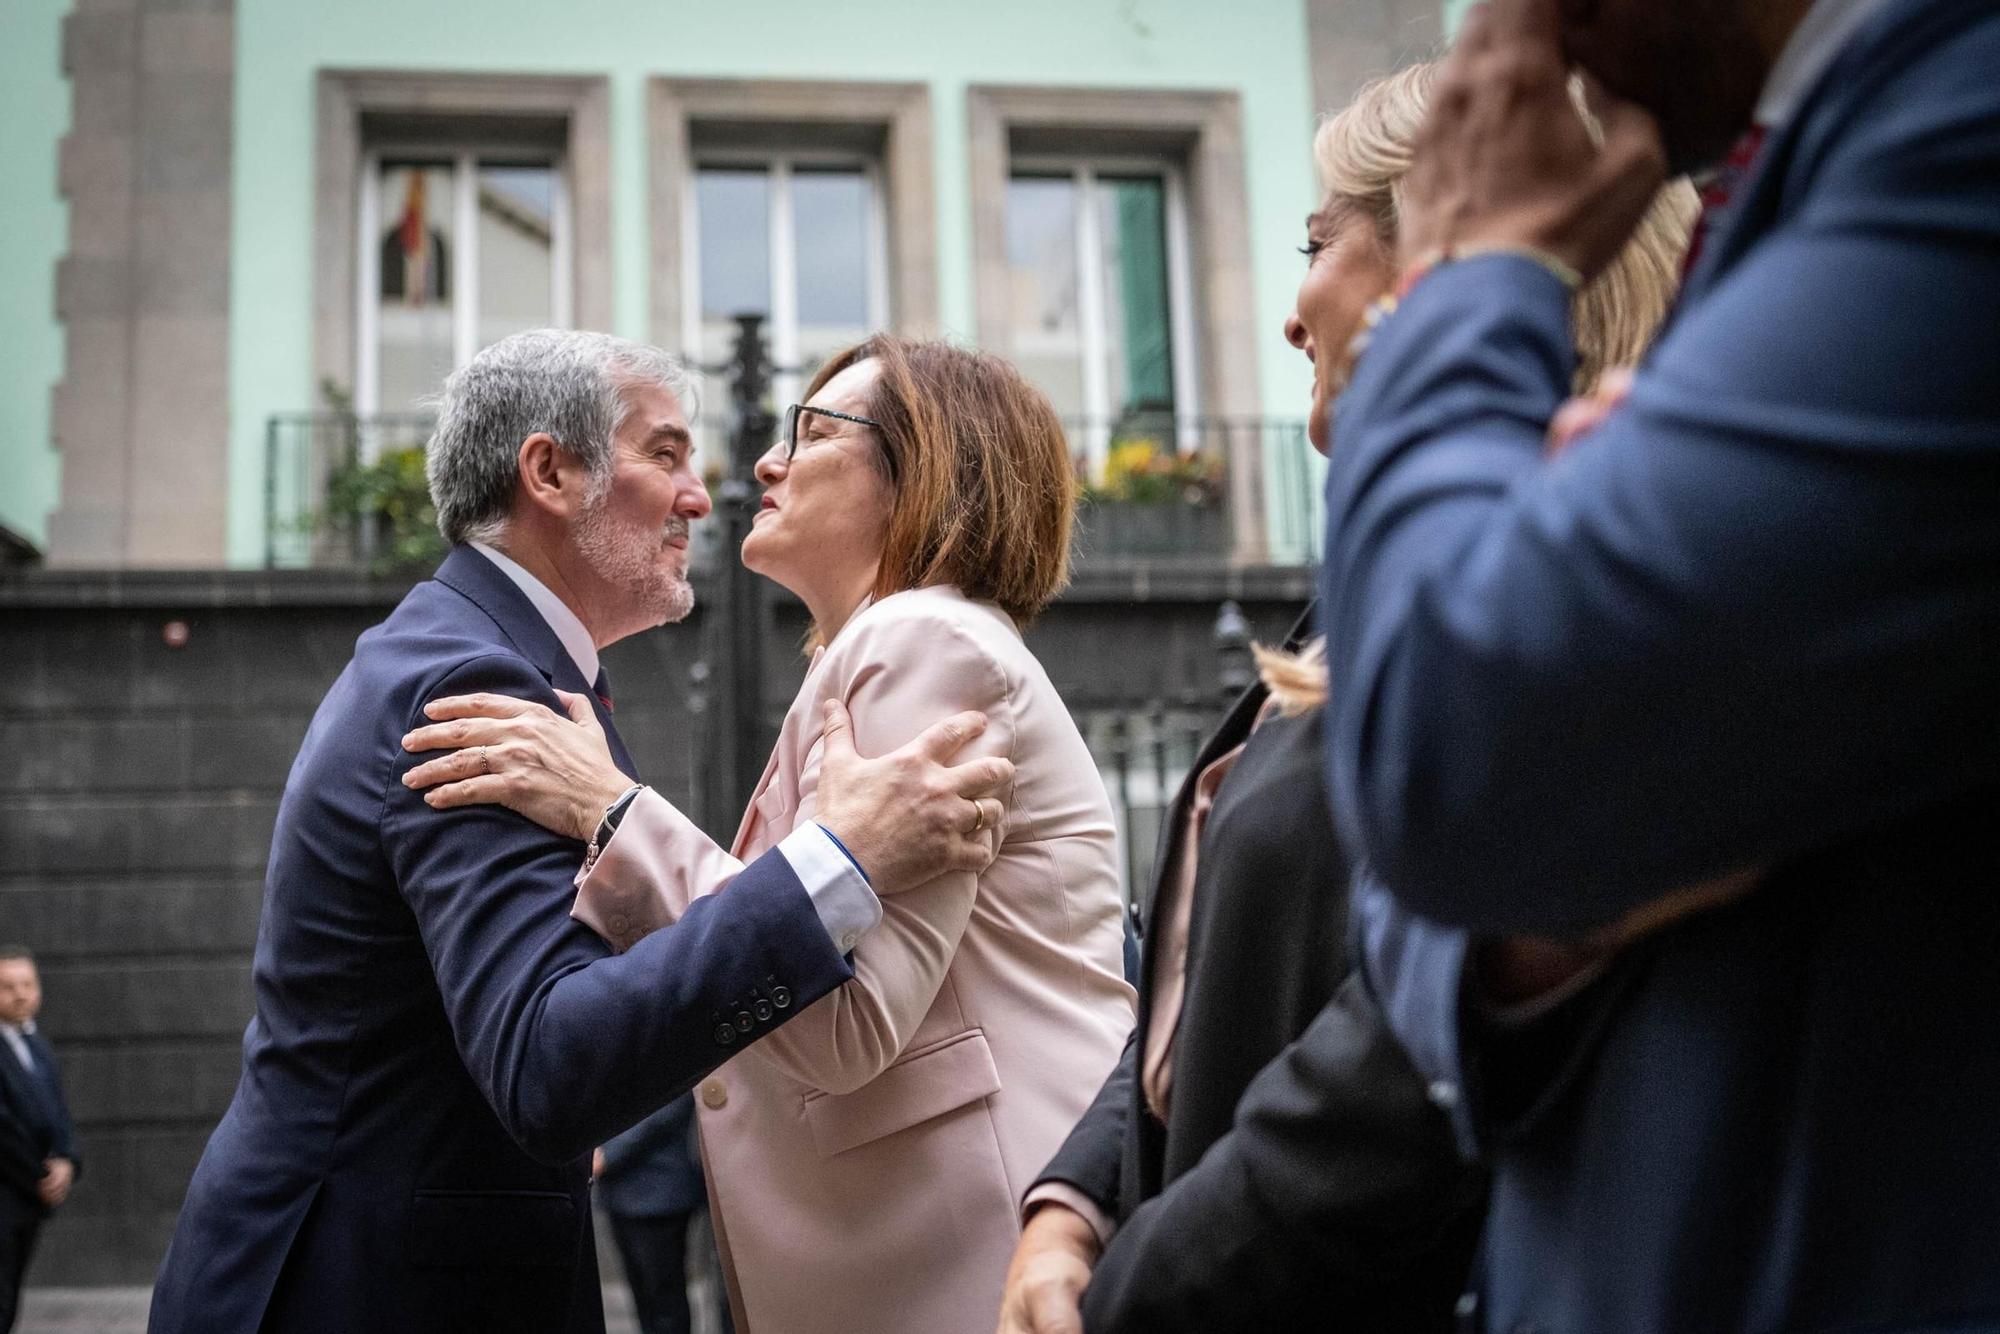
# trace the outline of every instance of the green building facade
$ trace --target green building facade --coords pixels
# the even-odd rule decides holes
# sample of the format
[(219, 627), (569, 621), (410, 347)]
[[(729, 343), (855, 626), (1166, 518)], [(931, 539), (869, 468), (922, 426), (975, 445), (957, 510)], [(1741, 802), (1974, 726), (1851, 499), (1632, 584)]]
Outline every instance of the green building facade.
[[(0, 527), (52, 566), (237, 567), (325, 560), (327, 548), (305, 531), (343, 444), (369, 457), (421, 436), (421, 394), (478, 347), (515, 328), (552, 322), (604, 328), (718, 362), (740, 309), (766, 313), (778, 362), (797, 368), (874, 326), (958, 338), (1014, 356), (1059, 404), (1088, 479), (1198, 457), (1227, 474), (1216, 557), (1243, 564), (1303, 557), (1316, 475), (1299, 432), (1310, 378), (1280, 330), (1298, 279), (1298, 224), (1315, 200), (1309, 145), (1317, 109), (1338, 105), (1361, 79), (1433, 49), (1441, 31), (1436, 0), (1014, 0), (868, 0), (853, 6), (581, 0), (560, 8), (527, 0), (9, 0), (0, 23), (0, 300), (9, 315), (8, 355), (0, 360)], [(727, 419), (721, 383), (703, 394), (711, 428)]]

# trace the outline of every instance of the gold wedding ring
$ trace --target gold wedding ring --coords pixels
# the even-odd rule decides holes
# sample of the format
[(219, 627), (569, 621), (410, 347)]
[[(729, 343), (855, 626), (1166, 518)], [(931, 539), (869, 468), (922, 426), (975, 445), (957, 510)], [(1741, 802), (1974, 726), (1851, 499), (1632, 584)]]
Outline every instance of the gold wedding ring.
[(984, 808), (983, 801), (975, 799), (973, 803), (975, 811), (975, 821), (968, 835), (975, 835), (983, 831), (987, 824)]

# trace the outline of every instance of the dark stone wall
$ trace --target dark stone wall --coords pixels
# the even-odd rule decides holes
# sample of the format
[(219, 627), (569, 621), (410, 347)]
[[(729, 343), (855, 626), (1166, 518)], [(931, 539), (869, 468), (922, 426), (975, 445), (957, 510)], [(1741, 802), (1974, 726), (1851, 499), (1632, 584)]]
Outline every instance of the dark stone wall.
[[(94, 574), (31, 570), (0, 574), (0, 941), (25, 943), (39, 956), (46, 992), (42, 1026), (61, 1059), (84, 1143), (85, 1173), (70, 1203), (44, 1232), (31, 1278), (43, 1286), (150, 1282), (199, 1151), (237, 1083), (240, 1037), (251, 1010), (250, 970), (270, 828), (290, 762), (319, 698), (346, 661), (357, 635), (383, 617), (407, 584), (309, 572), (222, 574)], [(1212, 631), (1219, 602), (1235, 597), (1264, 639), (1281, 637), (1310, 589), (1300, 570), (1136, 570), (1087, 573), (1029, 636), (1059, 687), (1079, 710), (1156, 695), (1212, 698), (1216, 665)], [(607, 651), (621, 730), (654, 786), (685, 804), (702, 761), (685, 691), (705, 633), (699, 614), (688, 623), (639, 636)], [(769, 707), (780, 712), (801, 674), (802, 609), (789, 602), (773, 607), (766, 653)], [(188, 627), (185, 646), (170, 647), (163, 630), (177, 620)], [(707, 821), (723, 837), (734, 831), (733, 813)]]

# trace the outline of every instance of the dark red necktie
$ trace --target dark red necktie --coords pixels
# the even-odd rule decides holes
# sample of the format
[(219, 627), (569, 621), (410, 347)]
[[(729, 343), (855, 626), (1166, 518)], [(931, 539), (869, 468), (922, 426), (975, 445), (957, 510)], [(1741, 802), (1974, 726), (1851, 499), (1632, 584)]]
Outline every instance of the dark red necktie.
[(1715, 227), (1740, 187), (1749, 177), (1768, 135), (1768, 127), (1754, 125), (1740, 137), (1727, 156), (1703, 185), (1700, 192), (1702, 209), (1694, 227), (1684, 262), (1683, 280), (1692, 274)]

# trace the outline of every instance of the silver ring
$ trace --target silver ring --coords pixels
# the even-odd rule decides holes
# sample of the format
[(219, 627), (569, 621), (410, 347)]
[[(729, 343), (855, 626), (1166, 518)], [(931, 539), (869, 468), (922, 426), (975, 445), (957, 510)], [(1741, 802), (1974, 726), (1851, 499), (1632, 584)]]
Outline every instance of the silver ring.
[(484, 774), (491, 774), (490, 756), (487, 747), (483, 746), (478, 748), (478, 752), (482, 767), (481, 772)]

